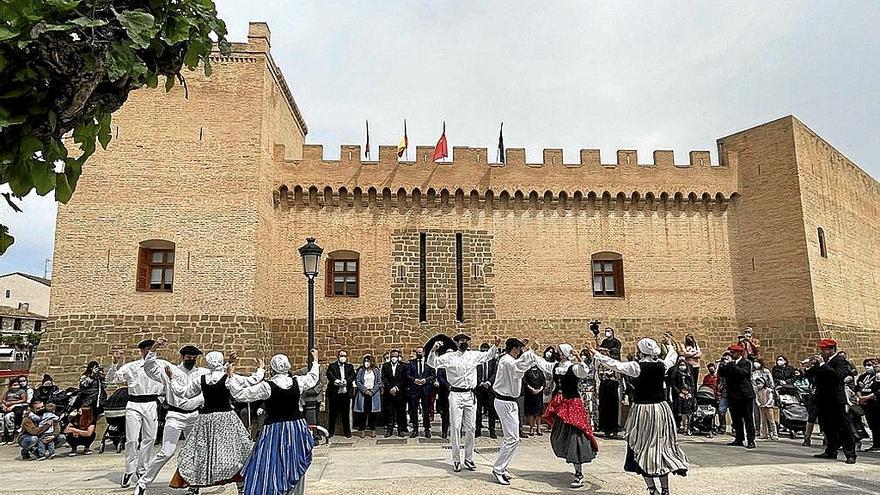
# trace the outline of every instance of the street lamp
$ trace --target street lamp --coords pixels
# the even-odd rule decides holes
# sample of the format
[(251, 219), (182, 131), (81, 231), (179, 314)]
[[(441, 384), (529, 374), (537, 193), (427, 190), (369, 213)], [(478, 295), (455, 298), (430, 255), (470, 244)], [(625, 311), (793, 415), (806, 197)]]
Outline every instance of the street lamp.
[(306, 238), (307, 243), (298, 249), (302, 258), (303, 268), (303, 272), (307, 279), (308, 283), (308, 328), (307, 361), (309, 367), (311, 364), (311, 349), (315, 347), (314, 338), (314, 279), (318, 275), (320, 258), (323, 252), (322, 248), (315, 244), (315, 238)]

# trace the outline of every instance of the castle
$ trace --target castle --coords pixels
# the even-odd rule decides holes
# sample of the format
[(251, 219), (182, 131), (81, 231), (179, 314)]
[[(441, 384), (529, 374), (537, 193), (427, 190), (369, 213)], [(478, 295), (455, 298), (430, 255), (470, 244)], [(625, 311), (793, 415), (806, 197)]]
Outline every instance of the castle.
[(90, 159), (72, 200), (58, 210), (49, 326), (32, 369), (70, 382), (89, 359), (107, 360), (113, 347), (124, 347), (134, 356), (134, 344), (146, 336), (167, 336), (172, 346), (193, 343), (207, 350), (237, 351), (250, 366), (259, 358), (283, 351), (302, 364), (306, 353), (306, 284), (297, 248), (312, 236), (325, 250), (316, 292), (316, 344), (325, 359), (344, 346), (353, 356), (400, 347), (405, 353), (438, 332), (471, 334), (478, 343), (495, 335), (527, 337), (545, 344), (569, 341), (577, 347), (589, 338), (589, 320), (613, 326), (629, 351), (640, 336), (693, 333), (709, 358), (717, 356), (747, 325), (754, 327), (766, 354), (786, 353), (792, 361), (814, 353), (817, 339), (833, 335), (853, 358), (880, 354), (880, 185), (794, 117), (785, 117), (717, 140), (717, 166), (711, 163), (710, 151), (692, 151), (688, 163), (675, 163), (672, 151), (656, 151), (647, 163), (632, 150), (620, 150), (611, 164), (595, 150), (581, 150), (579, 163), (564, 163), (561, 149), (545, 149), (540, 163), (527, 163), (523, 149), (508, 149), (505, 165), (489, 163), (487, 148), (454, 147), (451, 162), (431, 162), (433, 147), (416, 146), (414, 161), (400, 161), (393, 146), (380, 146), (378, 161), (363, 161), (361, 146), (342, 145), (338, 161), (325, 159), (322, 146), (305, 144), (307, 125), (270, 51), (270, 31), (265, 23), (251, 23), (247, 43), (233, 44), (233, 54), (213, 56), (213, 76), (188, 75), (189, 99), (180, 90), (137, 90), (113, 119), (113, 142)]

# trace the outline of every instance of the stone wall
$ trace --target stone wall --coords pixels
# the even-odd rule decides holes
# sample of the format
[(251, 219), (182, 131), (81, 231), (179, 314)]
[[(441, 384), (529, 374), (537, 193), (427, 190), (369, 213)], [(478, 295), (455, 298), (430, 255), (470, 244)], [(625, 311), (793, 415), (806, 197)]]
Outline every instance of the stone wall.
[[(39, 320), (25, 318), (5, 317), (0, 317), (0, 330), (10, 332), (17, 332), (25, 333), (34, 331), (36, 323)], [(20, 329), (16, 330), (14, 328), (16, 320), (21, 320)], [(44, 321), (42, 325), (46, 325)]]

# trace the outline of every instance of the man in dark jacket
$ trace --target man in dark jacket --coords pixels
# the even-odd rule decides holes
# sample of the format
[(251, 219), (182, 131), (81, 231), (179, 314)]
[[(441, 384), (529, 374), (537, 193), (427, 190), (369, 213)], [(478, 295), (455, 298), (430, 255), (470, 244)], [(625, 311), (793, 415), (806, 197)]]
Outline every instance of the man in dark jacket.
[(355, 371), (352, 365), (347, 362), (347, 351), (339, 350), (337, 354), (337, 362), (327, 366), (327, 383), (326, 394), (328, 406), (328, 432), (331, 437), (335, 434), (337, 419), (341, 419), (344, 434), (346, 438), (352, 438), (350, 421), (351, 401)]
[(400, 351), (395, 349), (390, 352), (390, 361), (383, 364), (381, 371), (382, 377), (384, 396), (387, 405), (386, 430), (385, 437), (391, 437), (395, 424), (398, 428), (398, 436), (403, 437), (408, 431), (406, 425), (407, 385), (407, 364), (400, 362)]
[(410, 438), (418, 437), (419, 426), (418, 422), (419, 416), (419, 411), (421, 407), (422, 422), (426, 438), (431, 438), (430, 423), (430, 401), (433, 383), (435, 379), (435, 371), (425, 363), (423, 348), (418, 348), (414, 350), (416, 357), (408, 364), (407, 375), (409, 398), (409, 415), (412, 428)]
[(847, 415), (847, 400), (844, 388), (844, 380), (851, 375), (853, 370), (850, 364), (840, 353), (837, 349), (837, 342), (833, 339), (822, 339), (819, 343), (820, 356), (811, 360), (811, 365), (805, 372), (806, 376), (813, 379), (816, 389), (815, 398), (819, 423), (826, 437), (826, 447), (825, 451), (814, 456), (818, 458), (837, 459), (837, 450), (842, 447), (848, 465), (856, 462), (855, 440), (848, 424), (849, 419)]
[(434, 386), (437, 392), (436, 409), (439, 413), (441, 417), (441, 437), (445, 439), (448, 438), (450, 421), (449, 408), (449, 404), (450, 386), (446, 374), (446, 369), (442, 369), (436, 370)]
[(731, 356), (723, 358), (718, 370), (719, 377), (724, 379), (728, 405), (732, 420), (735, 437), (734, 441), (728, 444), (732, 446), (743, 446), (743, 442), (747, 440), (746, 449), (756, 449), (755, 440), (754, 406), (756, 394), (751, 382), (752, 362), (744, 358), (744, 347), (739, 344), (733, 344), (727, 348)]
[(872, 446), (866, 451), (880, 451), (880, 381), (877, 376), (878, 362), (876, 358), (868, 358), (863, 361), (865, 372), (857, 378), (857, 391), (859, 398), (859, 403), (864, 408), (865, 416), (869, 427), (872, 433)]
[[(475, 391), (477, 403), (476, 410), (476, 426), (475, 437), (480, 437), (482, 434), (482, 422), (484, 413), (487, 417), (487, 422), (490, 438), (497, 438), (495, 426), (497, 418), (497, 414), (494, 407), (494, 393), (492, 389), (496, 375), (497, 365), (497, 358), (479, 365), (477, 369), (477, 387)], [(480, 347), (480, 352), (487, 352), (490, 347), (489, 343), (483, 342)]]

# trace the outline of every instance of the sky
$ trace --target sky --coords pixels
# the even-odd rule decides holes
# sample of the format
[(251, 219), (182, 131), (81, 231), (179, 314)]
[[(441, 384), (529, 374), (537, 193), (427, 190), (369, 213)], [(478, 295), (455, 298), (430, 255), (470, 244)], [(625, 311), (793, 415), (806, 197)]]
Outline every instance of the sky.
[[(284, 73), (309, 128), (307, 142), (324, 145), (326, 158), (337, 158), (340, 144), (364, 144), (364, 120), (369, 118), (372, 147), (399, 142), (405, 117), (411, 146), (435, 144), (445, 120), (449, 145), (496, 148), (499, 123), (503, 121), (505, 146), (526, 148), (528, 162), (540, 162), (543, 148), (563, 148), (565, 162), (577, 162), (580, 148), (600, 148), (604, 163), (614, 162), (616, 149), (638, 149), (641, 163), (650, 163), (653, 149), (673, 149), (678, 163), (686, 163), (689, 150), (710, 150), (717, 164), (715, 139), (792, 113), (874, 177), (880, 177), (880, 160), (873, 154), (880, 129), (880, 54), (876, 42), (876, 26), (880, 24), (880, 5), (876, 2), (750, 1), (609, 1), (605, 2), (410, 0), (357, 1), (221, 0), (216, 3), (233, 41), (245, 41), (249, 21), (268, 21), (272, 32), (272, 56)], [(0, 259), (0, 272), (21, 271), (42, 275), (52, 253), (56, 204), (49, 198), (28, 197), (22, 202), (23, 214), (0, 205), (0, 223), (8, 225), (17, 242)]]

